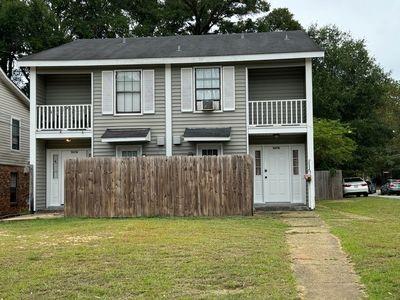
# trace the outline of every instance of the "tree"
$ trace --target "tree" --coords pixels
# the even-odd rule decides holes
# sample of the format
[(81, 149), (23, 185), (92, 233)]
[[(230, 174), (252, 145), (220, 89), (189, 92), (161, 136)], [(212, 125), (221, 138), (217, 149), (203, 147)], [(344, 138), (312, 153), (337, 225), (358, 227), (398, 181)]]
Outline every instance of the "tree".
[(249, 20), (253, 14), (266, 13), (269, 9), (270, 5), (265, 0), (175, 0), (165, 0), (163, 7), (163, 20), (160, 26), (160, 31), (163, 35), (178, 34), (192, 34), (197, 35), (206, 34), (212, 32), (219, 32), (219, 28), (222, 24), (226, 27), (232, 27), (239, 19), (242, 23), (244, 19)]
[(308, 30), (310, 35), (325, 51), (325, 58), (314, 60), (313, 70), (314, 117), (335, 120), (349, 124), (353, 132), (352, 136), (358, 147), (352, 160), (348, 161), (344, 168), (360, 173), (367, 172), (372, 174), (380, 171), (382, 162), (388, 154), (387, 147), (393, 137), (393, 130), (379, 111), (382, 106), (386, 105), (390, 83), (390, 74), (386, 73), (382, 69), (370, 55), (365, 45), (365, 41), (354, 39), (350, 34), (340, 31), (336, 26), (328, 26), (320, 28), (313, 26)]
[(314, 119), (314, 132), (315, 154), (315, 163), (317, 169), (335, 169), (340, 168), (353, 159), (353, 154), (356, 149), (356, 144), (354, 140), (349, 137), (351, 130), (349, 126), (345, 124), (343, 124), (336, 120), (320, 119)]
[(278, 31), (301, 30), (303, 29), (301, 25), (298, 21), (294, 19), (294, 15), (286, 8), (275, 8), (266, 16), (258, 19), (256, 23), (257, 25), (257, 31), (261, 32)]

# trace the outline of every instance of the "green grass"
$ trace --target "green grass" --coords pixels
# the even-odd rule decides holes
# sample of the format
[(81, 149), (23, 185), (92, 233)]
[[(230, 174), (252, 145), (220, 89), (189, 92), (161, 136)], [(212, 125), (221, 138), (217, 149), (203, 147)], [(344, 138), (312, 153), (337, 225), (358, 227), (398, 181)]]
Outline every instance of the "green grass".
[(320, 201), (317, 205), (317, 212), (331, 226), (331, 232), (340, 238), (344, 250), (349, 254), (362, 281), (366, 287), (369, 297), (373, 299), (399, 299), (400, 295), (400, 199), (396, 200), (380, 198), (373, 198), (369, 197), (352, 200), (328, 201)]
[(280, 221), (267, 216), (258, 217), (173, 219), (162, 218), (140, 219), (68, 219), (40, 220), (0, 223), (0, 298), (130, 298), (135, 297), (156, 298), (297, 298), (295, 282), (290, 266), (284, 232), (287, 227)]

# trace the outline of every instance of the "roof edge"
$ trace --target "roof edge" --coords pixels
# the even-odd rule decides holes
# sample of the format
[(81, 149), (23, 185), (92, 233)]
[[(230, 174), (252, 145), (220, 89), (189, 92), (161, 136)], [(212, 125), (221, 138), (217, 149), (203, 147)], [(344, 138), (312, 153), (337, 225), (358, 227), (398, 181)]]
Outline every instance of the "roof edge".
[(232, 55), (210, 56), (184, 57), (171, 57), (149, 58), (123, 59), (109, 59), (87, 60), (31, 60), (17, 61), (17, 67), (69, 67), (92, 66), (133, 65), (150, 65), (179, 64), (206, 63), (237, 62), (267, 60), (290, 59), (315, 58), (324, 57), (324, 51), (295, 52), (260, 54)]
[(3, 80), (5, 83), (17, 97), (18, 98), (29, 108), (30, 108), (30, 102), (28, 97), (11, 81), (0, 67), (0, 79), (4, 79)]

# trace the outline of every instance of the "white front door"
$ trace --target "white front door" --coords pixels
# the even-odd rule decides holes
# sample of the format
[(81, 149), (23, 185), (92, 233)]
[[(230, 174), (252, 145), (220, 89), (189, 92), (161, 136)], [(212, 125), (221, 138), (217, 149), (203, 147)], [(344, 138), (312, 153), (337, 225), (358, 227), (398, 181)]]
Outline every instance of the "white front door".
[(305, 154), (304, 145), (251, 145), (250, 152), (254, 159), (254, 203), (306, 203), (306, 183), (303, 176), (305, 173)]
[(264, 146), (264, 152), (263, 156), (264, 160), (264, 202), (291, 202), (290, 195), (289, 153), (289, 146)]
[(89, 150), (85, 149), (78, 149), (62, 150), (48, 149), (47, 154), (47, 207), (58, 207), (64, 205), (64, 175), (65, 161), (70, 158), (83, 158), (88, 156)]

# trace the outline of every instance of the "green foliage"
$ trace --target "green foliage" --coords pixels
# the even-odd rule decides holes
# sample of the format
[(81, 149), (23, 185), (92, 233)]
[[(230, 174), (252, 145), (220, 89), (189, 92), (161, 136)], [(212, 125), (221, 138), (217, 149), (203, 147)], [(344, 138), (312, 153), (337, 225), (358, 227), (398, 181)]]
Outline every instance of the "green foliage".
[(352, 159), (357, 146), (353, 139), (349, 137), (351, 131), (350, 127), (336, 120), (320, 119), (314, 119), (314, 137), (315, 149), (316, 169), (332, 169), (339, 168)]

